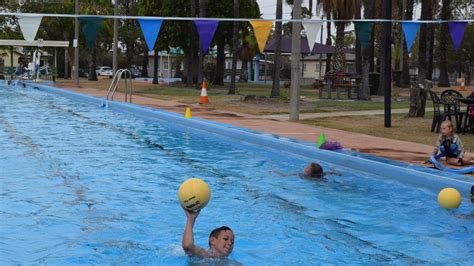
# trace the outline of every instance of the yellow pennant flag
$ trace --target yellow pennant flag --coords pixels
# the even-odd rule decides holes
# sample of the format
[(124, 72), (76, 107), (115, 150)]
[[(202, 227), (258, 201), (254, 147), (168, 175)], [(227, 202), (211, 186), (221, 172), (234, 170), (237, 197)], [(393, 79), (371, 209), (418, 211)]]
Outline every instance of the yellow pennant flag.
[(271, 21), (261, 21), (254, 20), (250, 21), (251, 26), (252, 25), (257, 42), (259, 47), (260, 53), (263, 53), (267, 39), (268, 39), (271, 29), (272, 31), (272, 26), (273, 22)]

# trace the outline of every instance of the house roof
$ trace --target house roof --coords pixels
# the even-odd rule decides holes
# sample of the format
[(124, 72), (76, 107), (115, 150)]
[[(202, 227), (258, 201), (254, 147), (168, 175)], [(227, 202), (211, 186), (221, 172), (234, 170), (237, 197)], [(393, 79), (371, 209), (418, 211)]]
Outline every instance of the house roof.
[[(317, 43), (315, 43), (311, 52), (306, 38), (301, 38), (301, 54), (330, 54), (335, 53), (335, 48), (334, 46)], [(291, 36), (282, 36), (282, 54), (291, 54), (291, 49), (292, 43)], [(276, 39), (274, 38), (268, 41), (264, 49), (264, 53), (274, 53), (276, 45)], [(344, 53), (355, 53), (354, 49), (344, 49)]]

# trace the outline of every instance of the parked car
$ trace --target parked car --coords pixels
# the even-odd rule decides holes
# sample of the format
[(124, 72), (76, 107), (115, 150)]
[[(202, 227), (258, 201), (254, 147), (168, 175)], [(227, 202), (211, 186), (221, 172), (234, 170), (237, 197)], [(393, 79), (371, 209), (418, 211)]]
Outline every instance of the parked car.
[(128, 69), (131, 73), (132, 74), (132, 78), (141, 77), (142, 75), (141, 71), (137, 69), (132, 67), (133, 68), (128, 68)]
[(96, 68), (96, 75), (99, 76), (109, 76), (111, 79), (113, 75), (113, 69), (111, 67), (105, 66), (101, 66)]

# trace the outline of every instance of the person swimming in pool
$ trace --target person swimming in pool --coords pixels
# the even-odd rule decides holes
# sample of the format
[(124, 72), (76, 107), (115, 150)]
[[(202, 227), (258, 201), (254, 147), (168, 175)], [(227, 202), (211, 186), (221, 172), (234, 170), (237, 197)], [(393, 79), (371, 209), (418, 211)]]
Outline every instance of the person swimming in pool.
[(209, 250), (207, 250), (194, 244), (194, 237), (193, 228), (200, 211), (195, 212), (184, 209), (187, 219), (187, 220), (182, 240), (182, 246), (187, 255), (192, 256), (198, 256), (204, 258), (224, 258), (230, 255), (233, 250), (234, 242), (234, 236), (233, 231), (229, 227), (225, 226), (220, 227), (215, 229), (211, 231), (209, 238)]
[(310, 162), (304, 169), (304, 177), (309, 178), (322, 178), (324, 175), (323, 168), (318, 163)]
[(322, 178), (326, 175), (325, 174), (321, 165), (317, 163), (313, 162), (311, 162), (304, 168), (303, 173), (297, 173), (285, 174), (278, 171), (272, 171), (272, 172), (284, 177), (293, 176), (297, 175), (298, 176), (305, 179), (318, 179)]

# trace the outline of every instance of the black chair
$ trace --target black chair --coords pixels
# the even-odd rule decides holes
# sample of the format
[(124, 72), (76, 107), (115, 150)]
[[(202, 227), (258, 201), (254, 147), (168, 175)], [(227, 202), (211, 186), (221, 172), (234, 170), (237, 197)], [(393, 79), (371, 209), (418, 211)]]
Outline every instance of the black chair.
[(446, 118), (446, 117), (445, 113), (441, 111), (440, 106), (442, 103), (441, 99), (440, 99), (436, 93), (430, 90), (429, 89), (429, 93), (433, 104), (434, 111), (433, 112), (433, 117), (431, 131), (434, 132), (438, 132), (439, 130), (440, 125)]
[(460, 98), (464, 98), (462, 94), (455, 90), (454, 90), (449, 89), (442, 92), (440, 97), (442, 102), (444, 106), (444, 112), (447, 118), (448, 117), (452, 122), (452, 116), (454, 116), (456, 124), (456, 128), (458, 132), (462, 126), (461, 124), (463, 120), (463, 114), (460, 109), (460, 102), (456, 99)]

